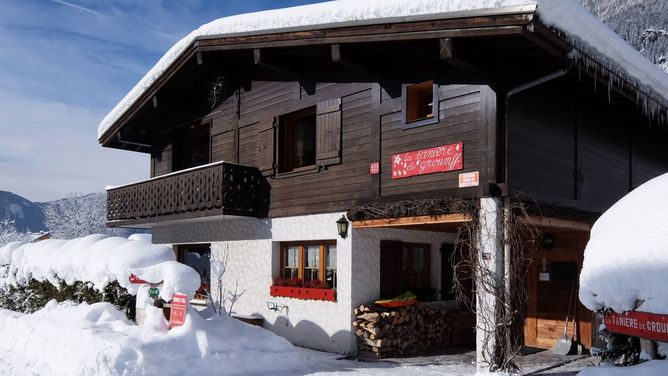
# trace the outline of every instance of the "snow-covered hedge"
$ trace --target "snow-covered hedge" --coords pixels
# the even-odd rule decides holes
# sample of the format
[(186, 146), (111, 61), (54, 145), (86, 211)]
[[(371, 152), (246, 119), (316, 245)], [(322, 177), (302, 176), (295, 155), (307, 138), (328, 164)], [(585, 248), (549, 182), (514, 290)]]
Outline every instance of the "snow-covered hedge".
[(139, 285), (129, 283), (130, 272), (149, 282), (164, 282), (159, 295), (168, 302), (176, 291), (193, 297), (200, 284), (200, 276), (191, 268), (175, 261), (175, 254), (169, 246), (152, 244), (148, 235), (133, 235), (128, 238), (112, 237), (105, 235), (92, 235), (71, 240), (47, 240), (35, 243), (12, 242), (0, 248), (0, 307), (26, 313), (30, 313), (42, 308), (52, 299), (62, 302), (68, 300), (80, 303), (107, 302), (126, 312), (128, 318), (134, 318), (134, 304)]

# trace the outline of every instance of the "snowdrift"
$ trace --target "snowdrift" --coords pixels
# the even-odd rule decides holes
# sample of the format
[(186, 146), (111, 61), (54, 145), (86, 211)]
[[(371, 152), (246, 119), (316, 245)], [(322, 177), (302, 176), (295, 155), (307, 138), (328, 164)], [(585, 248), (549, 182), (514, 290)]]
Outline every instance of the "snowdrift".
[(579, 299), (588, 309), (595, 310), (608, 307), (619, 313), (633, 309), (659, 314), (668, 314), (668, 290), (665, 285), (668, 280), (668, 195), (668, 174), (664, 174), (645, 183), (621, 199), (600, 217), (591, 229), (591, 237), (586, 247), (580, 281)]
[(165, 375), (249, 375), (274, 374), (277, 369), (282, 374), (294, 374), (310, 365), (311, 361), (304, 352), (294, 347), (286, 340), (266, 330), (246, 324), (230, 318), (214, 315), (206, 320), (193, 310), (189, 311), (184, 326), (167, 331), (167, 324), (161, 310), (149, 306), (146, 325), (140, 327), (128, 321), (123, 313), (107, 303), (73, 305), (52, 301), (43, 309), (35, 313), (26, 315), (0, 309), (0, 333), (4, 334), (0, 345), (0, 353), (5, 354), (3, 368), (7, 370), (15, 370), (16, 374), (53, 375)]

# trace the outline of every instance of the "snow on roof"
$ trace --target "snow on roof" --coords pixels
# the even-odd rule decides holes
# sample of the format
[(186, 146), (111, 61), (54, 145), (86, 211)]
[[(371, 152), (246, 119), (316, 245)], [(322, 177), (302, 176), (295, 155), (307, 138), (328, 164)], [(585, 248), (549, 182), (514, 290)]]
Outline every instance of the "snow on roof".
[(466, 12), (476, 11), (501, 12), (509, 7), (520, 7), (515, 11), (530, 11), (534, 9), (545, 25), (554, 27), (565, 33), (577, 46), (599, 59), (616, 73), (642, 88), (650, 88), (662, 97), (664, 103), (668, 103), (668, 76), (573, 0), (411, 0), (342, 0), (245, 14), (217, 19), (198, 28), (171, 47), (157, 63), (113, 109), (102, 121), (98, 128), (98, 140), (139, 99), (195, 40), (204, 38), (276, 32), (281, 31), (338, 27), (343, 25), (388, 22), (407, 22), (421, 17), (446, 18), (464, 16)]
[(634, 309), (659, 314), (668, 314), (668, 290), (666, 284), (668, 273), (668, 198), (666, 194), (668, 187), (668, 174), (664, 174), (640, 186), (621, 199), (603, 214), (592, 227), (590, 239), (585, 250), (583, 267), (581, 272), (579, 298), (588, 309), (595, 310), (608, 307), (619, 313)]

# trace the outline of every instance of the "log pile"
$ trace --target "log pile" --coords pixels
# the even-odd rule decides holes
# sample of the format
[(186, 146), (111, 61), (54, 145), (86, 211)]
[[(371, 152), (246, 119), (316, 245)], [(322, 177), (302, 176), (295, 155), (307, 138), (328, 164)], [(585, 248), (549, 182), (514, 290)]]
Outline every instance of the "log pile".
[[(358, 348), (360, 356), (382, 358), (408, 355), (435, 349), (440, 349), (454, 344), (453, 339), (457, 342), (462, 342), (462, 340), (453, 338), (453, 320), (460, 316), (451, 314), (443, 309), (431, 308), (423, 304), (419, 303), (411, 306), (399, 308), (386, 308), (375, 305), (362, 305), (354, 309), (355, 319), (352, 324), (358, 339)], [(468, 327), (468, 331), (472, 333), (472, 329)]]

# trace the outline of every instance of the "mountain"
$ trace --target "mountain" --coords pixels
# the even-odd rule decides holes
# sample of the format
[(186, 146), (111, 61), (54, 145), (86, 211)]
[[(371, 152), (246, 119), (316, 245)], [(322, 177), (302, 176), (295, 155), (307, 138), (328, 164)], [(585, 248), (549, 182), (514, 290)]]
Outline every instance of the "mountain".
[(73, 195), (69, 197), (49, 202), (33, 203), (27, 199), (10, 192), (0, 191), (0, 245), (14, 240), (29, 240), (34, 233), (49, 231), (53, 238), (64, 239), (70, 239), (96, 233), (108, 234), (126, 237), (139, 231), (127, 229), (112, 229), (106, 227), (106, 193), (95, 193), (83, 195)]
[(624, 39), (665, 71), (668, 72), (668, 1), (626, 0), (578, 0), (583, 6)]

